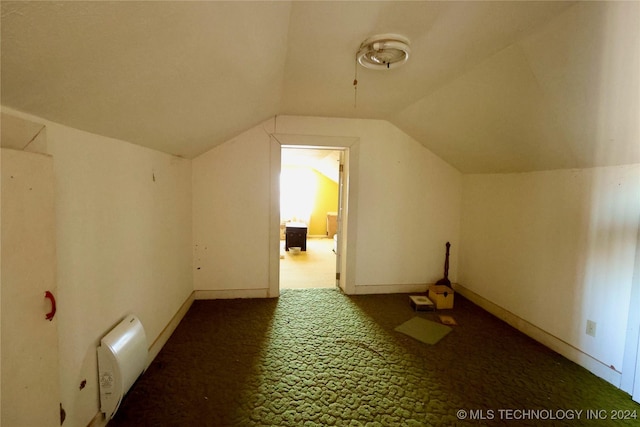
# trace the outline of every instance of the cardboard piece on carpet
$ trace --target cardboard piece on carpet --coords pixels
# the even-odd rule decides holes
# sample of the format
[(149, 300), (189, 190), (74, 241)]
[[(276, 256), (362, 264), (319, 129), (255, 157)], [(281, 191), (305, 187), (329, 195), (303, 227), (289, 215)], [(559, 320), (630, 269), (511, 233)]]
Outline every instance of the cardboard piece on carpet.
[(447, 326), (421, 318), (416, 316), (395, 328), (396, 331), (403, 333), (422, 342), (429, 344), (435, 344), (450, 332), (451, 328)]
[(446, 325), (457, 325), (456, 321), (455, 320), (452, 316), (444, 315), (439, 315), (439, 316), (441, 323), (442, 323)]

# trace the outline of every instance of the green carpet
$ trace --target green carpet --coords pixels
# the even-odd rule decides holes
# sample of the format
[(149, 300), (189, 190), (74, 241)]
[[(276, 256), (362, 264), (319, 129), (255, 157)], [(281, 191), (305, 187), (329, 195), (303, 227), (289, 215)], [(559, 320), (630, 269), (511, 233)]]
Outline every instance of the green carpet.
[(395, 328), (395, 331), (403, 333), (427, 344), (435, 344), (448, 334), (451, 330), (451, 328), (441, 324), (421, 318), (416, 316)]
[[(416, 316), (407, 294), (346, 296), (333, 289), (285, 290), (278, 299), (255, 299), (196, 301), (158, 356), (130, 391), (109, 426), (146, 427), (227, 426), (250, 427), (279, 426), (457, 426), (461, 425), (550, 426), (587, 426), (638, 425), (638, 421), (594, 420), (515, 420), (500, 419), (499, 409), (531, 409), (640, 410), (628, 395), (582, 368), (527, 337), (458, 295), (453, 310), (446, 310), (459, 323), (436, 345), (427, 345), (395, 330), (398, 325)], [(473, 412), (476, 417), (493, 413), (494, 419), (462, 419)], [(419, 316), (437, 322), (438, 313), (424, 312)]]

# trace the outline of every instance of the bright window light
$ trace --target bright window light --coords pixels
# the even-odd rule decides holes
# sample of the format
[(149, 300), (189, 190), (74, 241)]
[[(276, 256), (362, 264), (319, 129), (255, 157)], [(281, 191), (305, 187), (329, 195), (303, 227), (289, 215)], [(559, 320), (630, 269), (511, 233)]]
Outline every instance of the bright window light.
[(282, 221), (302, 222), (309, 224), (310, 219), (313, 209), (318, 185), (316, 175), (309, 168), (299, 167), (283, 167), (281, 171), (280, 182), (281, 199), (280, 204)]

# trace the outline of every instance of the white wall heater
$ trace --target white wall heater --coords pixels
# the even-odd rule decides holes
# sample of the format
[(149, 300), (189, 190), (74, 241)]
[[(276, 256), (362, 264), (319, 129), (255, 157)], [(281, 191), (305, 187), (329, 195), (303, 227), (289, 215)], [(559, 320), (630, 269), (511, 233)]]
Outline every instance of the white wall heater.
[(97, 349), (101, 410), (108, 421), (116, 412), (123, 398), (130, 388), (145, 369), (148, 356), (148, 349), (145, 331), (139, 319), (133, 315), (128, 315), (116, 326), (102, 338), (101, 344)]

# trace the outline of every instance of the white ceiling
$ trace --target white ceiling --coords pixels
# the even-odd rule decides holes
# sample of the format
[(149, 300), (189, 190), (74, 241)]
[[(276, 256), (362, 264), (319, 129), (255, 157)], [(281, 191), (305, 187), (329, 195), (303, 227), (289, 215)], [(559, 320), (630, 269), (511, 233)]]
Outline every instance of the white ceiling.
[[(387, 119), (462, 172), (508, 172), (635, 163), (640, 162), (640, 2), (346, 2), (182, 2), (2, 2), (1, 45), (2, 105), (73, 127), (124, 140), (191, 159), (268, 118), (278, 114)], [(355, 54), (361, 41), (376, 33), (398, 32), (411, 40), (412, 56), (406, 66), (385, 72), (359, 68), (357, 103), (354, 109)]]

